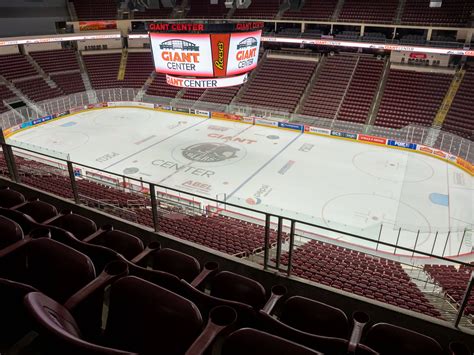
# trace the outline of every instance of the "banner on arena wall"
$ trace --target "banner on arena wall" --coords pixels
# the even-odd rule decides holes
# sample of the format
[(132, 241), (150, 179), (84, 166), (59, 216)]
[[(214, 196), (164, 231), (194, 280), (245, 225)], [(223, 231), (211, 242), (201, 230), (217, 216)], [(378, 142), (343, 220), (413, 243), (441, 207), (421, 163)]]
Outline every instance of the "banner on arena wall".
[(82, 31), (87, 31), (106, 30), (117, 29), (117, 21), (113, 20), (109, 20), (107, 21), (101, 20), (103, 21), (80, 21), (79, 24), (79, 30)]
[(279, 122), (278, 125), (279, 128), (287, 129), (302, 132), (304, 131), (304, 126), (300, 124), (296, 124), (283, 122)]
[(198, 115), (206, 117), (210, 117), (210, 112), (208, 111), (199, 110), (195, 110), (195, 114)]
[(31, 125), (36, 125), (41, 123), (46, 122), (53, 119), (53, 116), (51, 115), (50, 115), (36, 119), (32, 121), (30, 121), (31, 123)]
[(252, 117), (242, 117), (242, 122), (250, 124), (254, 124), (254, 118)]
[(248, 78), (248, 73), (242, 75), (230, 77), (216, 78), (207, 78), (203, 79), (195, 78), (189, 78), (177, 77), (166, 74), (166, 78), (167, 84), (178, 87), (187, 88), (200, 88), (204, 89), (211, 88), (220, 88), (224, 87), (237, 86), (246, 83)]
[(255, 121), (255, 125), (269, 126), (272, 127), (278, 127), (278, 123), (277, 121), (273, 121), (260, 118), (255, 118), (254, 123)]
[(191, 109), (187, 108), (171, 107), (171, 110), (175, 112), (185, 113), (189, 114)]
[(335, 131), (336, 130), (331, 130), (331, 136), (342, 137), (342, 138), (355, 139), (356, 141), (357, 137), (357, 134), (345, 132)]
[(242, 121), (242, 116), (237, 115), (233, 114), (226, 113), (220, 112), (211, 112), (211, 118), (218, 119), (234, 121)]
[(413, 143), (409, 143), (401, 141), (392, 140), (388, 140), (386, 145), (398, 147), (415, 150), (417, 149), (417, 144)]
[(56, 113), (54, 116), (57, 118), (65, 116), (70, 114), (70, 112), (68, 109), (67, 111), (59, 112), (61, 113)]
[(359, 134), (358, 136), (358, 140), (366, 142), (368, 142), (386, 145), (387, 141), (387, 139), (382, 137), (373, 136), (369, 135)]
[(331, 135), (331, 130), (329, 129), (319, 128), (307, 125), (306, 124), (304, 128), (306, 133), (314, 134)]
[(433, 148), (426, 146), (417, 144), (417, 150), (422, 152), (426, 153), (440, 157), (444, 159), (447, 159), (447, 153), (446, 153), (443, 151)]
[(22, 129), (20, 124), (13, 126), (9, 128), (3, 130), (5, 138), (6, 137), (8, 137), (12, 135), (13, 133)]
[(71, 108), (69, 110), (71, 114), (74, 113), (82, 111), (87, 109), (87, 106), (79, 106), (81, 107)]
[(468, 171), (471, 175), (474, 174), (474, 164), (471, 163), (461, 158), (457, 157), (456, 162), (457, 165), (463, 168)]

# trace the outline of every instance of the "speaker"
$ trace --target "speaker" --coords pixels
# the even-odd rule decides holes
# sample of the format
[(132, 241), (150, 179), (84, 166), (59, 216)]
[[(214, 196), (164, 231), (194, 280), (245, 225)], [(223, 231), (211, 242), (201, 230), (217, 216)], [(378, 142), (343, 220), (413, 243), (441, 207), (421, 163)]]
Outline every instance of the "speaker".
[[(289, 6), (290, 6), (289, 9), (291, 11), (296, 11), (300, 10), (303, 5), (304, 5), (304, 1), (302, 0), (288, 0)], [(312, 1), (310, 0), (305, 0), (308, 1)]]
[(236, 0), (236, 7), (239, 9), (245, 9), (247, 8), (251, 5), (252, 1), (253, 0)]

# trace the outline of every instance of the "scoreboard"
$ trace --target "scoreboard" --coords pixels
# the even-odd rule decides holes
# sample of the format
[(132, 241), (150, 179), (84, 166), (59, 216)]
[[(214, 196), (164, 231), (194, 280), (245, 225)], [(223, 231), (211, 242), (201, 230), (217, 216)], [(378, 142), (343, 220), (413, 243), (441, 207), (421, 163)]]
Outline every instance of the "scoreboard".
[[(204, 88), (237, 85), (244, 83), (247, 78), (247, 73), (257, 66), (261, 35), (262, 23), (221, 23), (217, 24), (183, 23), (152, 23), (147, 27), (157, 32), (149, 32), (155, 67), (155, 71), (167, 74), (167, 82), (171, 85), (187, 87), (200, 87)], [(184, 76), (188, 80), (177, 80)]]

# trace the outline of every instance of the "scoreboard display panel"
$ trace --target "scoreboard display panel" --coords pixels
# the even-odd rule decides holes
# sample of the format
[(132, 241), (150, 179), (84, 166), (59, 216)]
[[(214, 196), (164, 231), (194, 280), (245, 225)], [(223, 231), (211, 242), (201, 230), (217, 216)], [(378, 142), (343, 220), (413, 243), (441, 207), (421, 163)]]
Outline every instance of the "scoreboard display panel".
[(223, 77), (245, 73), (255, 68), (258, 61), (258, 52), (260, 45), (261, 31), (226, 34), (185, 34), (163, 33), (150, 33), (151, 42), (156, 72), (176, 75), (181, 75), (201, 77)]
[[(253, 22), (251, 23), (221, 23), (215, 24), (205, 23), (152, 23), (148, 25), (150, 40), (156, 72), (168, 74), (167, 80), (170, 85), (196, 85), (196, 87), (210, 83), (216, 87), (228, 86), (234, 81), (236, 86), (246, 81), (246, 76), (241, 76), (257, 67), (263, 22)], [(197, 78), (202, 79), (193, 83), (189, 80), (185, 81), (174, 80), (180, 76), (188, 78)], [(220, 80), (238, 75), (242, 79), (230, 80)], [(216, 79), (212, 81), (203, 81), (202, 78)]]

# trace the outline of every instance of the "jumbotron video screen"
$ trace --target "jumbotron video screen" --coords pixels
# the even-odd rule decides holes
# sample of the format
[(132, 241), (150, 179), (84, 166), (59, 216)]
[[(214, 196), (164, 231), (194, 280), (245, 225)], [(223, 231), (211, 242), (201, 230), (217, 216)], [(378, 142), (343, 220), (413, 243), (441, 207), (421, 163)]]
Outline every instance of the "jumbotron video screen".
[(213, 88), (239, 85), (245, 83), (249, 72), (257, 66), (260, 45), (262, 22), (252, 23), (225, 23), (213, 24), (153, 23), (148, 26), (155, 67), (157, 72), (166, 74), (168, 84), (188, 88)]

